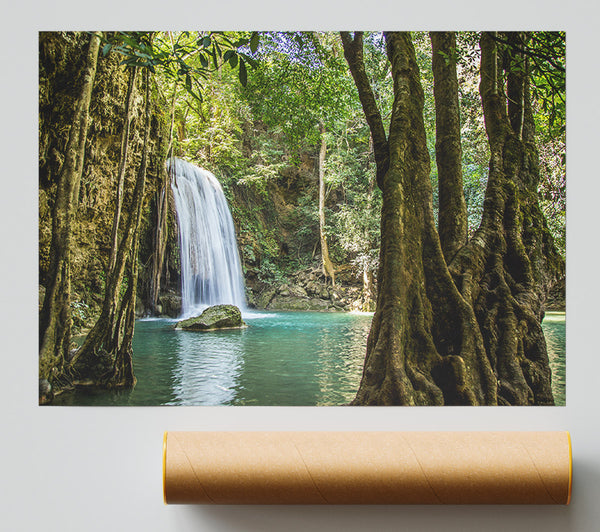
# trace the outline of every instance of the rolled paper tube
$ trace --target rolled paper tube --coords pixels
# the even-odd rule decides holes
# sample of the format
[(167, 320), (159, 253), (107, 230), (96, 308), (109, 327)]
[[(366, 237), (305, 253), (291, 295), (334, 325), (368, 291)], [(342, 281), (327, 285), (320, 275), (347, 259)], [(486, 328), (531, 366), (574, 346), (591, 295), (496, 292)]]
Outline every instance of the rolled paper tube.
[(572, 471), (570, 436), (567, 432), (167, 432), (164, 439), (163, 466), (164, 497), (166, 503), (219, 504), (568, 504), (570, 500)]

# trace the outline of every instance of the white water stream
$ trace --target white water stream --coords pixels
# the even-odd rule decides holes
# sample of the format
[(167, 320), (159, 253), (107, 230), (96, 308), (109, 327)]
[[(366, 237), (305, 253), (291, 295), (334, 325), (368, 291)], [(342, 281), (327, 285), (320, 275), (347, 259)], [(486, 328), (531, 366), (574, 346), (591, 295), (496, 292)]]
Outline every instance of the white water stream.
[(242, 311), (246, 308), (243, 279), (233, 220), (220, 183), (212, 173), (180, 159), (172, 158), (167, 161), (176, 208), (179, 232), (182, 290), (182, 316), (187, 317), (200, 314), (206, 307), (218, 304), (232, 304), (238, 306)]

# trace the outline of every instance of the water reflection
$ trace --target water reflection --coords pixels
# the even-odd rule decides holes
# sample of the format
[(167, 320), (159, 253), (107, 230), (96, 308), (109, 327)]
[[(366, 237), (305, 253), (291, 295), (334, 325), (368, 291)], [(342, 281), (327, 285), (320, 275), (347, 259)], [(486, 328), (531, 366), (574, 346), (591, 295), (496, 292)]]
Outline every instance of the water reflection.
[(328, 313), (300, 312), (281, 312), (271, 315), (269, 319), (256, 319), (251, 321), (244, 347), (244, 362), (236, 388), (237, 396), (233, 404), (242, 405), (331, 405), (347, 403), (353, 398), (359, 382), (370, 320), (370, 316), (356, 316)]
[(555, 400), (556, 406), (561, 406), (566, 404), (566, 361), (565, 357), (566, 347), (566, 333), (565, 312), (548, 312), (545, 316), (542, 326), (547, 345), (547, 349), (552, 376), (552, 390)]
[(236, 388), (243, 366), (244, 342), (245, 330), (226, 330), (207, 333), (190, 331), (174, 331), (176, 342), (176, 364), (172, 371), (173, 379), (173, 391), (174, 399), (165, 404), (188, 405), (221, 405), (232, 404), (236, 397)]
[(314, 405), (347, 404), (354, 398), (359, 385), (366, 348), (366, 344), (369, 328), (364, 326), (370, 323), (370, 316), (359, 320), (350, 314), (348, 317), (332, 323), (324, 328), (317, 344), (317, 371), (315, 376), (320, 388), (320, 393)]
[(255, 319), (249, 323), (248, 341), (245, 347), (244, 366), (237, 387), (238, 397), (235, 404), (246, 405), (298, 405), (315, 404), (320, 393), (319, 386), (315, 379), (317, 343), (322, 327), (319, 323), (319, 315), (314, 313), (290, 313), (279, 313), (269, 319)]

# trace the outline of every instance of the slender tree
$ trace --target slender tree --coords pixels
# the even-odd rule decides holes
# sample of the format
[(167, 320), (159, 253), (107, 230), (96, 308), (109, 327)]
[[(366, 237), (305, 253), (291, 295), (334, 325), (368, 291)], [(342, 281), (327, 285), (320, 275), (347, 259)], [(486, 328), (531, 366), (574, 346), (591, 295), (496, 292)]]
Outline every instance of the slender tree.
[(139, 245), (139, 239), (134, 237), (138, 232), (141, 221), (149, 152), (149, 140), (151, 125), (151, 111), (149, 70), (145, 70), (145, 77), (146, 88), (145, 95), (145, 116), (142, 158), (138, 174), (136, 186), (134, 191), (135, 219), (132, 225), (133, 245), (128, 262), (128, 281), (127, 294), (122, 303), (122, 312), (125, 321), (124, 326), (123, 338), (117, 350), (112, 373), (108, 382), (112, 384), (130, 386), (134, 385), (136, 380), (133, 370), (133, 351), (132, 344), (135, 322), (135, 311), (139, 271), (138, 257)]
[(322, 273), (335, 284), (335, 269), (330, 256), (326, 228), (326, 184), (327, 135), (344, 130), (348, 116), (349, 85), (343, 61), (340, 57), (339, 41), (333, 40), (326, 35), (312, 32), (273, 33), (259, 52), (262, 61), (247, 96), (266, 124), (275, 128), (281, 126), (282, 120), (286, 122), (284, 132), (289, 150), (293, 153), (316, 152), (318, 185), (318, 204), (319, 238), (315, 245), (315, 251), (320, 244)]
[[(162, 171), (162, 182), (156, 200), (156, 217), (154, 241), (154, 250), (152, 256), (152, 264), (150, 278), (150, 307), (152, 312), (155, 312), (161, 287), (161, 280), (163, 269), (168, 236), (168, 224), (170, 185), (171, 178), (165, 166)], [(175, 107), (178, 83), (175, 79), (171, 100), (169, 138), (168, 145), (166, 151), (168, 157), (172, 155), (173, 137), (175, 118)]]
[(321, 123), (319, 127), (321, 138), (321, 143), (319, 153), (319, 165), (318, 169), (319, 181), (319, 203), (318, 207), (319, 221), (319, 228), (322, 264), (322, 271), (325, 276), (331, 278), (332, 283), (335, 287), (335, 272), (333, 264), (330, 258), (325, 229), (325, 162), (327, 147), (325, 126)]
[(123, 200), (123, 191), (127, 158), (128, 154), (130, 125), (131, 121), (131, 114), (135, 83), (137, 72), (137, 67), (133, 66), (128, 69), (129, 75), (129, 81), (126, 99), (124, 125), (121, 135), (121, 145), (118, 172), (114, 215), (111, 237), (111, 246), (108, 269), (109, 274), (115, 266), (118, 244), (118, 236)]
[(371, 134), (373, 149), (376, 165), (376, 179), (379, 187), (383, 188), (383, 179), (389, 167), (389, 147), (381, 114), (372, 88), (366, 72), (363, 53), (363, 32), (355, 32), (354, 37), (347, 32), (341, 32), (341, 37), (343, 44), (345, 57), (349, 65), (350, 71), (356, 85), (359, 97)]

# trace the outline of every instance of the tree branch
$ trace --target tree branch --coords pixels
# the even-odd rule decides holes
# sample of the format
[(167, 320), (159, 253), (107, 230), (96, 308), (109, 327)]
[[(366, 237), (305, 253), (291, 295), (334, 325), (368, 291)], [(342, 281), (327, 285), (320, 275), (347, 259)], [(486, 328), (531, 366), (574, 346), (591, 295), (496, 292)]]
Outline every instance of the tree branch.
[(363, 56), (363, 32), (355, 32), (354, 39), (349, 32), (340, 32), (344, 50), (344, 54), (358, 91), (360, 101), (364, 111), (373, 139), (374, 152), (377, 169), (376, 176), (378, 186), (382, 189), (383, 179), (389, 167), (389, 148), (381, 114), (377, 105), (373, 91), (366, 73)]
[(515, 44), (511, 42), (508, 38), (504, 39), (496, 35), (490, 34), (490, 35), (495, 42), (506, 45), (524, 55), (528, 56), (532, 58), (538, 58), (542, 59), (546, 61), (554, 68), (558, 71), (563, 72), (567, 72), (564, 66), (557, 62), (556, 62), (554, 58), (547, 54), (542, 53), (532, 49), (523, 44)]

